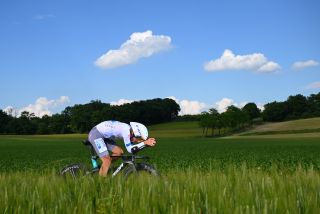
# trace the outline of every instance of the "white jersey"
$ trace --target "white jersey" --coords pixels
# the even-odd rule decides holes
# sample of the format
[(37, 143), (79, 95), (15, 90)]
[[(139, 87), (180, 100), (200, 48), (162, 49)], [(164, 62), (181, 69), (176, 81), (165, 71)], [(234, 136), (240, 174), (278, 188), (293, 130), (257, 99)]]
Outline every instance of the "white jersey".
[(135, 145), (135, 144), (132, 143), (130, 139), (130, 125), (117, 121), (105, 121), (103, 122), (102, 122), (97, 125), (96, 126), (97, 129), (104, 138), (112, 139), (113, 140), (118, 139), (122, 139), (128, 152), (131, 153), (131, 150), (133, 146), (137, 146), (139, 147), (145, 144), (143, 142)]

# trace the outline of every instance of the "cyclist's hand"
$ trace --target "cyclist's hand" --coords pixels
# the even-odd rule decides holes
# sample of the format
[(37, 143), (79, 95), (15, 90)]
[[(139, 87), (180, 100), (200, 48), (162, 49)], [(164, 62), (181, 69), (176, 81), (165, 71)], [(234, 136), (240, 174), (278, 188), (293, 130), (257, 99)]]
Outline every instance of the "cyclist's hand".
[(149, 138), (148, 140), (144, 141), (144, 144), (148, 146), (152, 146), (151, 147), (155, 146), (156, 142), (154, 138)]

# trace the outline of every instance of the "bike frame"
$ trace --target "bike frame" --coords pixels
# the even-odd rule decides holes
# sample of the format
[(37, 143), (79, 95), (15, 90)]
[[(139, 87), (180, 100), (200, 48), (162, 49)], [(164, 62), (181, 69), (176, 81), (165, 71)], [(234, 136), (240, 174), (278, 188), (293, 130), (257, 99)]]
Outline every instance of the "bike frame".
[[(121, 158), (122, 160), (122, 162), (112, 174), (112, 177), (116, 176), (116, 175), (128, 165), (131, 165), (136, 173), (136, 169), (135, 162), (136, 164), (136, 159), (143, 159), (145, 160), (150, 158), (146, 156), (138, 156), (134, 155), (136, 153), (146, 147), (142, 147), (141, 149), (137, 150), (134, 151), (133, 155), (127, 155), (115, 156), (109, 156), (112, 158)], [(96, 154), (91, 144), (87, 141), (83, 141), (83, 144), (87, 146), (88, 146), (89, 150), (90, 150), (91, 156), (92, 169), (90, 173), (94, 173), (100, 170), (100, 166), (97, 162), (98, 157), (99, 158)]]
[(123, 156), (112, 156), (110, 157), (122, 158), (123, 161), (118, 167), (112, 174), (112, 177), (116, 176), (126, 165), (131, 165), (136, 173), (137, 170), (136, 169), (135, 162), (136, 164), (136, 159), (140, 159), (145, 160), (150, 158), (146, 156), (124, 155), (121, 155)]

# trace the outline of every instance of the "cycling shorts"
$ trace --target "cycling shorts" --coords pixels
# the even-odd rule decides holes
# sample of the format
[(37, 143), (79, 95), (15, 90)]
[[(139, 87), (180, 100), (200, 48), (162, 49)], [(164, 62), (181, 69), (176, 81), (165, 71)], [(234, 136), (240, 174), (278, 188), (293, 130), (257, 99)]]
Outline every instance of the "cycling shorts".
[(108, 139), (104, 138), (102, 134), (98, 131), (96, 127), (94, 127), (89, 133), (88, 139), (93, 147), (95, 151), (100, 158), (104, 157), (109, 156), (109, 151), (112, 151), (113, 149), (116, 145), (115, 141), (111, 140), (113, 139)]

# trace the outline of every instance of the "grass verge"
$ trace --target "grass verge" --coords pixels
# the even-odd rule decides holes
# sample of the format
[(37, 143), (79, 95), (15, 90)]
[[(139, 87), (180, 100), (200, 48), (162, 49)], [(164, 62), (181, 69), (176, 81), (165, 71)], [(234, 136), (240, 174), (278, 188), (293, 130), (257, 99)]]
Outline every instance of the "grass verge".
[(193, 168), (179, 171), (171, 170), (158, 180), (151, 177), (139, 176), (125, 181), (120, 177), (115, 179), (94, 177), (88, 177), (84, 179), (74, 180), (69, 179), (65, 180), (57, 176), (55, 172), (39, 173), (21, 172), (0, 174), (0, 209), (5, 213), (136, 213), (320, 213), (320, 173), (311, 167), (306, 170), (298, 166), (295, 171), (284, 173), (274, 168), (268, 172), (259, 169), (248, 168), (244, 165), (237, 169), (231, 164), (223, 170), (211, 169), (207, 171), (203, 171)]

